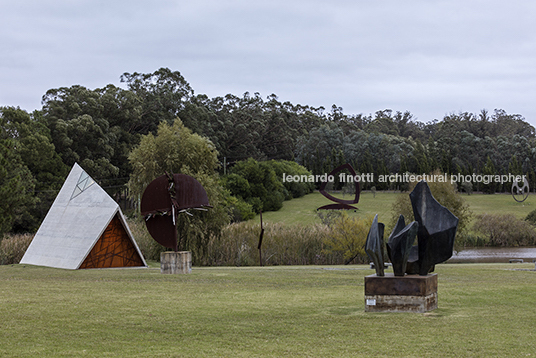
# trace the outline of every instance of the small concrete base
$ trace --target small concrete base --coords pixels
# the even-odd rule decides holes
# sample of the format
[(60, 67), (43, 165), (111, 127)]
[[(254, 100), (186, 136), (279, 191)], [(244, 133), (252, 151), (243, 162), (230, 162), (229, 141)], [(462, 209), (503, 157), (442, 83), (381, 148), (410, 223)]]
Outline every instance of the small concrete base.
[(160, 256), (161, 268), (161, 274), (186, 274), (191, 273), (192, 262), (191, 261), (191, 252), (187, 251), (176, 252), (172, 251), (162, 252)]
[(391, 272), (383, 276), (370, 275), (365, 277), (365, 312), (417, 312), (422, 313), (433, 310), (437, 308), (437, 274), (430, 274), (426, 276), (411, 275), (401, 276), (395, 276)]

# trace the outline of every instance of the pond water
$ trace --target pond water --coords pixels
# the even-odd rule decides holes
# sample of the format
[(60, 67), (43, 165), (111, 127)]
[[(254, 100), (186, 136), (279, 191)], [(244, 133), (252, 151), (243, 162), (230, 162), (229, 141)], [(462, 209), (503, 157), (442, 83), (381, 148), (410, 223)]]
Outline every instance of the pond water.
[(536, 258), (536, 247), (525, 247), (521, 248), (511, 247), (479, 247), (475, 248), (465, 249), (457, 253), (453, 254), (452, 258), (447, 261), (447, 263), (507, 263), (512, 259), (523, 259), (523, 262), (527, 262), (532, 263)]

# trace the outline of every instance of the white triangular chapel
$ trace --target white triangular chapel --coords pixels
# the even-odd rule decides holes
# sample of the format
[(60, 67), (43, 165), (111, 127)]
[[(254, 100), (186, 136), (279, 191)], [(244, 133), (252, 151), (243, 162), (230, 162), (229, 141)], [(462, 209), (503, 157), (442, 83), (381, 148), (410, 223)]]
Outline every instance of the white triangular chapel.
[(20, 263), (27, 264), (67, 269), (115, 267), (147, 267), (146, 262), (133, 237), (119, 206), (78, 164), (74, 164), (58, 195), (24, 255)]

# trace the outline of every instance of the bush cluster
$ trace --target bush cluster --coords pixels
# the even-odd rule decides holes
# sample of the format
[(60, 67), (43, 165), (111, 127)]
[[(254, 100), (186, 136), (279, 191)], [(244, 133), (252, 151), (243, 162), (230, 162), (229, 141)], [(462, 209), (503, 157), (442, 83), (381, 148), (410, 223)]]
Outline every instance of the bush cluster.
[(325, 241), (326, 245), (325, 251), (329, 253), (339, 253), (343, 255), (344, 263), (348, 264), (355, 260), (358, 262), (366, 262), (366, 256), (365, 247), (367, 236), (373, 221), (373, 217), (362, 218), (356, 217), (350, 217), (343, 211), (340, 215), (335, 216), (329, 224), (330, 229), (330, 233)]
[(486, 245), (493, 246), (528, 246), (536, 244), (536, 231), (534, 227), (526, 221), (517, 218), (511, 214), (481, 214), (476, 216), (476, 220), (473, 227), (474, 231), (482, 235), (486, 241)]
[[(288, 200), (306, 195), (314, 190), (314, 183), (302, 182), (283, 182), (283, 174), (290, 175), (312, 175), (309, 171), (295, 162), (280, 160), (258, 161), (251, 158), (247, 160), (238, 162), (231, 170), (231, 173), (225, 176), (222, 181), (224, 186), (229, 190), (232, 195), (250, 205), (253, 211), (257, 213), (261, 211), (278, 211), (282, 206), (284, 200)], [(243, 209), (239, 214), (244, 215)]]
[(536, 210), (533, 210), (526, 216), (525, 221), (526, 221), (535, 226), (536, 226)]

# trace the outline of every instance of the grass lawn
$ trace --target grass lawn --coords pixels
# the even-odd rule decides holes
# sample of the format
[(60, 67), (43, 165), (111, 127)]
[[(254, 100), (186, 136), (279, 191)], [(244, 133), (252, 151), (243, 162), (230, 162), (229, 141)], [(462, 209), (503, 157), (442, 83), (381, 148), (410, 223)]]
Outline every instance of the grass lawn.
[[(289, 224), (304, 224), (319, 223), (320, 221), (316, 213), (316, 208), (333, 203), (318, 192), (314, 192), (301, 198), (294, 199), (283, 202), (283, 208), (276, 212), (269, 212), (263, 213), (263, 221), (268, 222), (283, 222)], [(467, 202), (475, 215), (483, 213), (491, 213), (498, 214), (511, 213), (520, 219), (524, 219), (528, 213), (536, 208), (536, 197), (532, 193), (525, 202), (521, 203), (516, 202), (510, 194), (474, 194), (470, 195), (462, 194), (463, 199)], [(360, 210), (356, 212), (349, 211), (349, 215), (363, 216), (379, 214), (379, 220), (387, 224), (391, 217), (391, 208), (396, 196), (401, 194), (398, 192), (377, 192), (375, 196), (370, 192), (361, 192), (359, 203), (354, 205)], [(258, 215), (254, 220), (259, 221)], [(349, 200), (350, 196), (343, 198)], [(407, 195), (410, 193), (404, 193), (403, 195)]]
[(439, 278), (439, 309), (428, 313), (364, 313), (364, 276), (374, 273), (366, 266), (320, 267), (316, 266), (254, 267), (243, 268), (229, 267), (194, 268), (190, 275), (161, 275), (154, 264), (150, 269), (65, 270), (18, 265), (0, 266), (0, 357), (327, 357), (465, 357), (536, 356), (536, 334), (533, 328), (535, 320), (536, 272), (511, 270), (515, 268), (534, 269), (533, 264), (443, 264), (436, 267)]
[[(316, 191), (303, 197), (283, 202), (283, 208), (275, 212), (267, 212), (263, 213), (263, 221), (268, 222), (283, 222), (289, 224), (303, 224), (320, 223), (320, 219), (318, 218), (316, 208), (326, 205), (335, 204)], [(360, 199), (358, 204), (352, 205), (358, 208), (357, 212), (351, 211), (347, 211), (350, 216), (365, 216), (379, 214), (381, 220), (385, 218), (390, 218), (390, 212), (392, 204), (396, 197), (399, 193), (385, 192), (377, 192), (375, 196), (369, 192), (361, 192)], [(344, 197), (339, 196), (347, 201), (352, 199), (348, 195)], [(259, 221), (258, 215), (254, 220)]]

